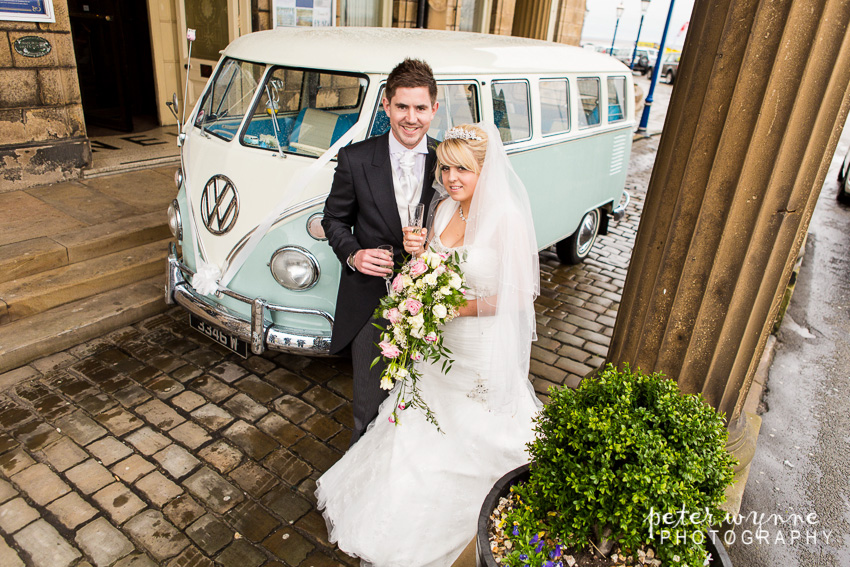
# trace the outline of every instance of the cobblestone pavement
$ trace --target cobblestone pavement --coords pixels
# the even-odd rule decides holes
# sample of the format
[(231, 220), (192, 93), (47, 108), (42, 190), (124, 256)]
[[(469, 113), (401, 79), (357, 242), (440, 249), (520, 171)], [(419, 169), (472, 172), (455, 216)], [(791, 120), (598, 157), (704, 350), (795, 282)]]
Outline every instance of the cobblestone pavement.
[[(355, 561), (328, 543), (325, 523), (315, 508), (314, 481), (340, 457), (348, 444), (352, 422), (350, 364), (344, 359), (303, 357), (272, 353), (244, 360), (225, 351), (189, 327), (185, 313), (178, 308), (0, 376), (0, 382), (17, 384), (0, 393), (0, 566), (69, 567), (221, 566), (228, 567), (357, 565)], [(634, 197), (627, 216), (601, 238), (590, 258), (582, 266), (562, 267), (551, 252), (541, 252), (542, 289), (537, 304), (539, 340), (533, 348), (531, 367), (535, 389), (542, 395), (553, 384), (576, 385), (581, 377), (604, 362), (657, 142), (657, 138), (635, 142), (628, 184)]]

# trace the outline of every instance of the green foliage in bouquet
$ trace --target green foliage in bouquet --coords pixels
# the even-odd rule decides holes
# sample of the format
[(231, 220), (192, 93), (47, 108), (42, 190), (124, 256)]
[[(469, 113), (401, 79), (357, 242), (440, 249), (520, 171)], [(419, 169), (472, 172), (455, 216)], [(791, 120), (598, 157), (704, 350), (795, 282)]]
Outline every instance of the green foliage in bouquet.
[(646, 374), (626, 367), (621, 371), (610, 365), (600, 373), (583, 381), (578, 389), (550, 388), (550, 403), (544, 407), (536, 421), (537, 440), (529, 444), (532, 463), (529, 482), (512, 488), (517, 503), (505, 519), (506, 532), (515, 534), (513, 552), (503, 563), (510, 565), (552, 565), (552, 550), (540, 545), (540, 540), (582, 548), (599, 545), (602, 532), (626, 553), (634, 553), (643, 544), (651, 546), (665, 565), (703, 566), (705, 559), (704, 532), (725, 517), (718, 507), (725, 499), (724, 490), (732, 483), (735, 460), (725, 449), (727, 433), (722, 416), (705, 403), (701, 395), (682, 395), (675, 382), (658, 373)]

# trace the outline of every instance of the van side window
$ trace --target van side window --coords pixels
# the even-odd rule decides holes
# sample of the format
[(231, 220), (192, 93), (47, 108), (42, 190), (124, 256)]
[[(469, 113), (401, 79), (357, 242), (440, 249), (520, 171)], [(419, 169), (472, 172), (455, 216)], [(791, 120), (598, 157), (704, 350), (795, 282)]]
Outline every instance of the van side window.
[(265, 65), (227, 59), (222, 64), (211, 86), (206, 92), (195, 121), (195, 126), (218, 137), (229, 141), (235, 136), (244, 116), (248, 112), (253, 96), (265, 70)]
[(579, 127), (586, 127), (595, 126), (600, 124), (600, 112), (599, 108), (600, 102), (600, 86), (599, 79), (595, 78), (578, 78), (577, 82), (581, 103), (578, 114), (579, 122)]
[(529, 88), (526, 81), (494, 81), (491, 86), (493, 100), (494, 122), (500, 133), (503, 143), (512, 143), (531, 138), (530, 119)]
[[(429, 128), (428, 135), (438, 140), (442, 141), (446, 131), (457, 124), (470, 124), (480, 121), (480, 115), (478, 103), (478, 86), (474, 83), (460, 83), (438, 84), (437, 101), (439, 105), (437, 112)], [(382, 85), (378, 98), (377, 106), (371, 129), (368, 137), (379, 136), (389, 131), (390, 124), (382, 105), (382, 101), (384, 97), (384, 89)]]
[(262, 89), (262, 93), (242, 139), (243, 145), (265, 149), (318, 157), (356, 123), (359, 117), (367, 82), (365, 77), (337, 73), (302, 70), (278, 67), (273, 69)]
[(625, 104), (626, 77), (610, 77), (607, 79), (608, 101), (608, 122), (610, 123), (624, 120), (626, 111)]
[(540, 80), (539, 87), (541, 104), (540, 113), (542, 133), (544, 136), (568, 131), (570, 127), (569, 92), (567, 79), (558, 79), (556, 80)]

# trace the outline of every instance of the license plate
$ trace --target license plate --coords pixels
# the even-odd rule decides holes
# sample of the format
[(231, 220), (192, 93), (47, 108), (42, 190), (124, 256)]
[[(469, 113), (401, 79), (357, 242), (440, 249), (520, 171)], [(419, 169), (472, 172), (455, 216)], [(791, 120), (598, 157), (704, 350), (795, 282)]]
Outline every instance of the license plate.
[(201, 319), (191, 314), (189, 316), (190, 326), (199, 332), (205, 335), (222, 346), (246, 359), (248, 355), (248, 343), (228, 333), (210, 325)]

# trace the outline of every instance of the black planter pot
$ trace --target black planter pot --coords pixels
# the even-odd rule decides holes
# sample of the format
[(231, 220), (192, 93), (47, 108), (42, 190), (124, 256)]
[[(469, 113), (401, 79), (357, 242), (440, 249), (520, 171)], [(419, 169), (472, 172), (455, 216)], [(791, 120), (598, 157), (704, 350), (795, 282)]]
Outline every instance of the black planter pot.
[[(496, 482), (484, 501), (478, 519), (476, 543), (476, 566), (481, 567), (503, 567), (496, 563), (490, 550), (489, 539), (489, 519), (492, 512), (498, 505), (499, 499), (508, 495), (512, 485), (526, 481), (529, 477), (529, 464), (525, 464), (507, 473)], [(706, 547), (711, 556), (710, 567), (732, 567), (732, 562), (719, 538), (714, 542), (711, 537), (706, 537)]]

